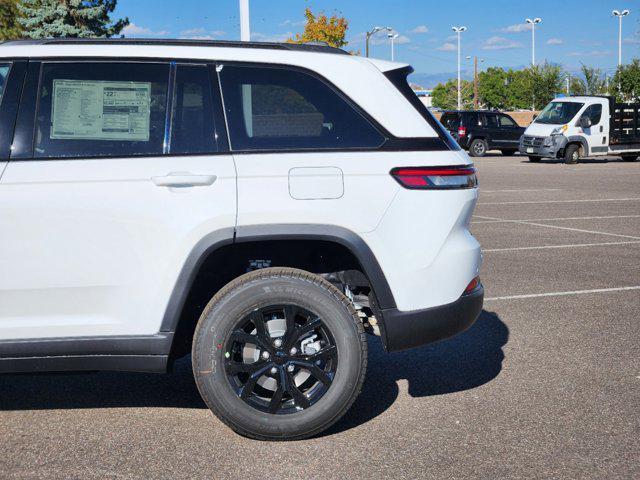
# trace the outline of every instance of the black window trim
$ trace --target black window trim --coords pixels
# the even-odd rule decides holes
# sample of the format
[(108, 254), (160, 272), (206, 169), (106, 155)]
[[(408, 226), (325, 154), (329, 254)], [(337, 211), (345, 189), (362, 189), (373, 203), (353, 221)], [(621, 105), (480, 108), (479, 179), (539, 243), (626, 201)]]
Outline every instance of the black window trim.
[[(14, 135), (20, 101), (23, 89), (28, 63), (25, 58), (20, 58), (12, 59), (4, 58), (0, 60), (0, 64), (9, 64), (9, 69), (0, 105), (6, 105), (0, 111), (0, 161), (8, 161), (10, 156), (12, 140)], [(5, 102), (12, 102), (8, 108)]]
[[(172, 64), (175, 63), (176, 68), (182, 65), (201, 65), (207, 68), (211, 82), (212, 94), (218, 87), (219, 81), (215, 71), (215, 65), (211, 60), (200, 59), (128, 57), (124, 58), (104, 57), (41, 57), (28, 60), (28, 71), (26, 76), (12, 143), (13, 147), (9, 161), (47, 161), (68, 160), (76, 161), (100, 159), (124, 159), (166, 157), (195, 157), (223, 155), (229, 155), (226, 125), (218, 95), (212, 95), (213, 102), (215, 134), (219, 151), (192, 153), (165, 153), (165, 147), (163, 143), (163, 153), (157, 154), (123, 155), (84, 155), (80, 157), (62, 157), (58, 156), (42, 158), (34, 158), (35, 134), (35, 121), (39, 106), (39, 93), (41, 86), (43, 65), (53, 63), (124, 63), (147, 64), (160, 64), (168, 66), (167, 109), (166, 114), (169, 120), (169, 136), (172, 125), (172, 101), (174, 86), (171, 82)], [(167, 123), (165, 122), (164, 139), (167, 134)]]
[[(67, 160), (120, 159), (163, 157), (211, 156), (237, 154), (307, 153), (317, 151), (324, 153), (430, 151), (455, 151), (461, 149), (443, 126), (427, 111), (415, 94), (409, 95), (403, 86), (406, 82), (407, 75), (413, 71), (412, 67), (405, 67), (383, 73), (390, 81), (416, 109), (436, 132), (437, 137), (395, 137), (376, 120), (330, 81), (317, 72), (304, 67), (287, 64), (190, 58), (122, 57), (67, 57), (33, 57), (28, 60), (28, 70), (25, 81), (13, 138), (13, 146), (17, 148), (11, 152), (10, 161), (46, 161)], [(35, 120), (43, 63), (159, 63), (169, 65), (174, 61), (178, 65), (187, 64), (208, 66), (212, 81), (212, 90), (216, 90), (220, 93), (213, 96), (213, 101), (215, 132), (218, 148), (218, 152), (196, 153), (179, 153), (131, 155), (103, 155), (75, 157), (58, 157), (34, 158), (33, 153), (35, 133)], [(225, 65), (254, 66), (260, 67), (281, 68), (301, 71), (317, 78), (339, 95), (378, 130), (386, 140), (378, 147), (371, 147), (307, 149), (230, 150), (228, 123), (226, 120), (223, 95), (220, 82), (218, 68)], [(37, 86), (34, 85), (33, 68), (37, 68)], [(16, 137), (21, 141), (22, 145), (16, 145)], [(29, 137), (31, 142), (24, 142)], [(419, 107), (415, 102), (420, 102)]]

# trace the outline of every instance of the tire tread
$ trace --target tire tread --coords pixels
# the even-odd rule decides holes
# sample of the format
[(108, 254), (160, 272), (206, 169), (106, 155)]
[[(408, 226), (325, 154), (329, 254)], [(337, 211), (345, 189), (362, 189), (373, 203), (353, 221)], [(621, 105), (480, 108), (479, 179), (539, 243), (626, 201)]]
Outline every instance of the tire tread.
[[(194, 332), (194, 340), (192, 344), (192, 358), (197, 358), (198, 352), (198, 342), (195, 341), (204, 322), (202, 321), (222, 300), (244, 284), (258, 280), (262, 280), (286, 277), (307, 282), (327, 290), (346, 310), (356, 326), (359, 337), (361, 357), (360, 362), (361, 367), (355, 387), (350, 400), (332, 419), (321, 426), (308, 432), (292, 436), (283, 437), (265, 436), (247, 430), (230, 421), (221, 411), (213, 410), (214, 414), (226, 425), (240, 435), (257, 440), (283, 441), (292, 440), (302, 440), (313, 436), (329, 428), (339, 420), (351, 407), (360, 393), (366, 376), (368, 357), (368, 347), (366, 333), (353, 304), (340, 290), (322, 277), (306, 271), (289, 267), (273, 267), (253, 271), (242, 275), (231, 281), (216, 293), (208, 303), (202, 313)], [(197, 387), (206, 404), (212, 406), (212, 402), (207, 401), (208, 394), (202, 386), (198, 376), (194, 375)]]

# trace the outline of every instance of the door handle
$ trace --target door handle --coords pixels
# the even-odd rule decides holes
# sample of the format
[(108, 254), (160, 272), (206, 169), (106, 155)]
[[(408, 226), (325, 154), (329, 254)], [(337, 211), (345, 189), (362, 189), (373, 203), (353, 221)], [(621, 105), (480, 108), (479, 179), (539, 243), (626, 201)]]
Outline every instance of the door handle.
[(176, 173), (170, 173), (165, 176), (160, 176), (152, 177), (151, 179), (155, 185), (165, 187), (182, 187), (205, 186), (211, 185), (216, 181), (217, 177), (216, 175), (200, 175), (188, 173)]

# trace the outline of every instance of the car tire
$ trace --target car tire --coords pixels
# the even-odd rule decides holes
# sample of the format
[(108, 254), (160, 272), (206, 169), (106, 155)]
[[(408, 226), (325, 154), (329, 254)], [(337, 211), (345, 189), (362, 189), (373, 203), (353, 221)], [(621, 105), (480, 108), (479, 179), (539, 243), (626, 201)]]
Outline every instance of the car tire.
[(513, 156), (517, 151), (518, 150), (510, 149), (505, 149), (501, 150), (502, 155), (507, 156)]
[(528, 158), (529, 162), (536, 163), (540, 162), (541, 161), (541, 157), (533, 156), (529, 156)]
[(483, 139), (474, 139), (471, 143), (469, 147), (469, 155), (473, 157), (484, 157), (488, 149), (488, 143)]
[(334, 286), (321, 277), (308, 272), (291, 268), (267, 268), (242, 275), (227, 285), (213, 297), (204, 310), (196, 327), (192, 349), (193, 372), (199, 392), (207, 405), (218, 418), (239, 434), (259, 440), (288, 440), (308, 438), (322, 432), (341, 418), (354, 402), (363, 385), (367, 362), (367, 343), (363, 326), (351, 301)]
[(565, 149), (564, 156), (564, 160), (565, 164), (577, 164), (580, 158), (580, 146), (576, 144), (571, 144)]
[(622, 156), (622, 160), (628, 162), (632, 162), (637, 160), (639, 156), (635, 155), (624, 155), (626, 156)]

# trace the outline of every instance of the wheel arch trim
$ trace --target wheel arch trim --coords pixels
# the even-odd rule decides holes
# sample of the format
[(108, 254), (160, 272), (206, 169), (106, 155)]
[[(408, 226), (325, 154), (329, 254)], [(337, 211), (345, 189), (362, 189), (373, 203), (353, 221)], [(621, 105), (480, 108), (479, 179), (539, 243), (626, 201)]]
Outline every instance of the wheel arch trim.
[(375, 256), (367, 244), (359, 235), (343, 227), (320, 224), (271, 224), (267, 225), (254, 225), (238, 227), (235, 231), (231, 228), (210, 233), (201, 239), (194, 247), (187, 257), (170, 296), (160, 328), (160, 332), (175, 332), (187, 297), (202, 264), (208, 256), (216, 250), (229, 245), (253, 242), (281, 240), (317, 240), (337, 243), (348, 249), (358, 261), (370, 283), (380, 308), (395, 308), (396, 304), (388, 282)]

